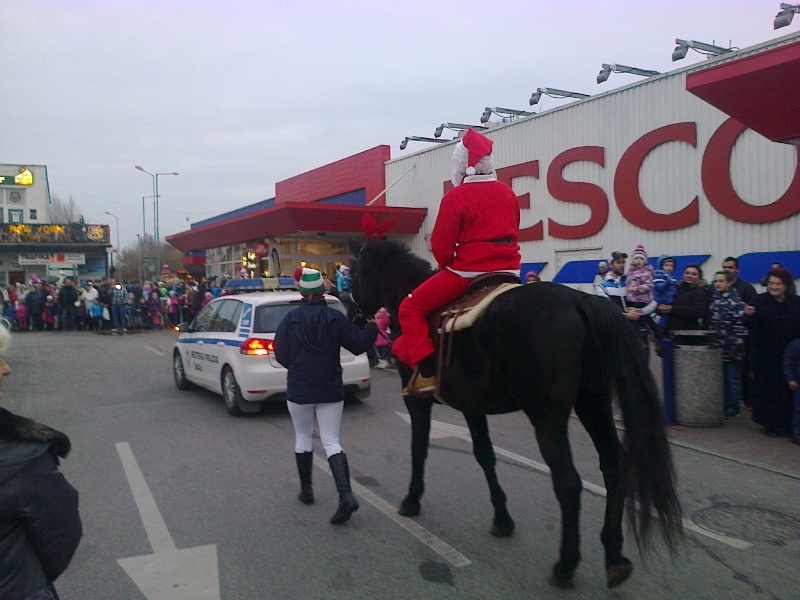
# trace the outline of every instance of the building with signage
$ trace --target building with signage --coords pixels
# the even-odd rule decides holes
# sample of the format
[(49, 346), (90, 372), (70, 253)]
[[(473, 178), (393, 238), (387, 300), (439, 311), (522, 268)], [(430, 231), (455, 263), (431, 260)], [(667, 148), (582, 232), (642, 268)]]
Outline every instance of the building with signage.
[(337, 266), (350, 260), (347, 237), (363, 235), (361, 220), (366, 212), (381, 222), (391, 219), (395, 224), (393, 230), (398, 234), (413, 235), (418, 232), (427, 212), (426, 208), (388, 207), (385, 201), (385, 165), (389, 157), (389, 146), (380, 146), (277, 183), (276, 197), (193, 224), (190, 230), (166, 237), (166, 241), (186, 254), (183, 266), (190, 272), (204, 261), (206, 276), (226, 275), (237, 278), (243, 268), (249, 277), (290, 275), (302, 263), (332, 275)]
[[(800, 276), (800, 110), (800, 34), (791, 34), (753, 47), (735, 51), (507, 123), (494, 124), (485, 134), (493, 140), (497, 177), (515, 189), (521, 205), (520, 243), (524, 270), (535, 269), (546, 279), (589, 290), (599, 263), (615, 250), (630, 252), (641, 243), (653, 258), (663, 254), (676, 256), (679, 271), (691, 262), (701, 265), (709, 278), (727, 256), (739, 258), (743, 280), (758, 282), (774, 261)], [(407, 243), (415, 253), (433, 262), (428, 242), (442, 195), (449, 189), (453, 141), (392, 160), (383, 146), (277, 184), (276, 198), (193, 225), (191, 230), (166, 239), (182, 251), (205, 251), (207, 274), (235, 273), (242, 264), (250, 271), (291, 272), (301, 260), (326, 271), (349, 258), (343, 238), (361, 233), (360, 217), (368, 211), (380, 222), (397, 219), (388, 237)], [(281, 262), (271, 261), (273, 249)]]
[(34, 274), (41, 279), (58, 279), (68, 275), (84, 279), (99, 279), (107, 274), (107, 250), (110, 246), (110, 233), (107, 225), (93, 225), (82, 222), (62, 224), (51, 222), (50, 215), (51, 200), (46, 165), (29, 165), (0, 164), (0, 285), (29, 281)]

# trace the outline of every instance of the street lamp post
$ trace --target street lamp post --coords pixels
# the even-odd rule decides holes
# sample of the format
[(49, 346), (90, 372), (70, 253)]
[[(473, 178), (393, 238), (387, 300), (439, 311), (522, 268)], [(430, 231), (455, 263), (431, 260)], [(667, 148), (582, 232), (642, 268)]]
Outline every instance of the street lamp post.
[(159, 205), (158, 182), (158, 176), (167, 175), (179, 176), (178, 172), (151, 173), (140, 166), (136, 164), (135, 168), (153, 177), (154, 214), (154, 236), (156, 247), (156, 261), (157, 275), (160, 274), (161, 264), (161, 249), (160, 245), (159, 218)]
[[(117, 216), (105, 210), (105, 214), (110, 216), (115, 219), (116, 234), (117, 244), (116, 252), (118, 253), (120, 248), (119, 233), (119, 220)], [(111, 269), (114, 270), (114, 252), (112, 252), (111, 259)], [(114, 274), (116, 275), (116, 271)]]

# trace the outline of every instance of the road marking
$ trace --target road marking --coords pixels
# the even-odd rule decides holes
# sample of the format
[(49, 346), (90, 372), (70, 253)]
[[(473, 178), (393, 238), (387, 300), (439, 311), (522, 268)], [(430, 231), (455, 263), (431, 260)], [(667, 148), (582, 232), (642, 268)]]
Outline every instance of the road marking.
[(148, 539), (153, 550), (153, 554), (117, 560), (148, 600), (220, 600), (217, 552), (215, 544), (185, 549), (177, 549), (143, 475), (128, 444), (123, 442), (115, 444), (117, 449)]
[(165, 353), (153, 347), (148, 345), (144, 345), (144, 348), (151, 351), (152, 352), (159, 356), (165, 356)]
[[(470, 560), (439, 538), (410, 518), (399, 515), (397, 509), (364, 486), (351, 480), (351, 487), (353, 492), (384, 514), (397, 524), (430, 548), (455, 567), (462, 567), (472, 564)], [(328, 462), (314, 455), (314, 464), (324, 471), (330, 474), (330, 470)]]
[[(700, 527), (687, 518), (683, 518), (682, 523), (684, 528), (738, 549), (744, 549), (752, 547), (752, 543), (713, 532)], [(435, 439), (447, 437), (456, 437), (471, 443), (471, 436), (467, 427), (431, 420), (431, 438)], [(546, 474), (550, 476), (551, 472), (547, 465), (493, 445), (495, 454), (501, 455)], [(581, 479), (584, 489), (598, 496), (605, 498), (607, 494), (605, 488)], [(410, 424), (410, 416), (406, 413), (395, 411), (398, 416)]]

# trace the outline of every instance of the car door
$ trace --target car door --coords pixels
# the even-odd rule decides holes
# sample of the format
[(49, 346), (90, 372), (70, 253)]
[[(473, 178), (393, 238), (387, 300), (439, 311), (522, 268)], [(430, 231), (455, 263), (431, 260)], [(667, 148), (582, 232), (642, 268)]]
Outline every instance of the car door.
[(212, 302), (201, 309), (189, 327), (185, 340), (180, 341), (186, 348), (184, 355), (185, 359), (185, 370), (187, 379), (204, 387), (213, 387), (212, 369), (205, 357), (206, 353), (206, 348), (212, 345), (211, 331), (219, 302)]
[(241, 343), (236, 333), (238, 322), (242, 312), (242, 301), (226, 298), (215, 301), (216, 309), (210, 329), (210, 335), (204, 346), (205, 371), (209, 382), (216, 390), (221, 392), (221, 380), (222, 370), (225, 365), (231, 365), (236, 375), (236, 364)]

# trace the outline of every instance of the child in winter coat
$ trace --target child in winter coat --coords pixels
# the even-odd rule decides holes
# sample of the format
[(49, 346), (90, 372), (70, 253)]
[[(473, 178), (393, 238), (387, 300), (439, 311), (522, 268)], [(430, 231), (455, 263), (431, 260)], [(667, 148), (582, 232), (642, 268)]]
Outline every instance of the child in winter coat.
[[(654, 289), (654, 298), (657, 304), (672, 305), (677, 291), (678, 280), (674, 277), (673, 273), (675, 268), (675, 260), (672, 256), (666, 255), (662, 255), (659, 259), (659, 269), (655, 270), (653, 279)], [(665, 315), (658, 316), (658, 322), (662, 327), (666, 327), (669, 317)]]
[(16, 325), (16, 310), (14, 304), (10, 301), (4, 301), (3, 315), (9, 322), (10, 327)]
[(155, 330), (160, 329), (161, 325), (161, 301), (158, 292), (153, 291), (150, 295), (150, 299), (147, 301), (148, 312), (152, 322), (152, 329)]
[(797, 338), (790, 342), (783, 354), (782, 364), (784, 377), (790, 390), (792, 391), (793, 397), (792, 440), (795, 444), (800, 444), (800, 338)]
[(95, 298), (92, 303), (89, 310), (89, 315), (92, 320), (92, 323), (94, 331), (99, 334), (102, 326), (103, 307), (100, 303), (99, 298)]
[(28, 313), (27, 308), (24, 302), (15, 301), (15, 317), (18, 331), (28, 331)]
[(653, 302), (654, 278), (654, 271), (652, 266), (647, 263), (647, 254), (642, 244), (636, 247), (631, 256), (632, 262), (627, 275), (627, 289), (626, 302), (628, 306), (643, 309)]
[(42, 316), (43, 323), (48, 331), (53, 331), (55, 328), (55, 318), (56, 306), (54, 298), (52, 295), (47, 295)]
[(740, 362), (744, 355), (747, 331), (744, 325), (744, 303), (732, 287), (733, 275), (725, 271), (718, 271), (714, 276), (714, 292), (709, 307), (710, 329), (716, 332), (716, 345), (722, 348), (723, 356), (724, 389), (726, 418), (738, 417), (742, 394), (741, 371)]

